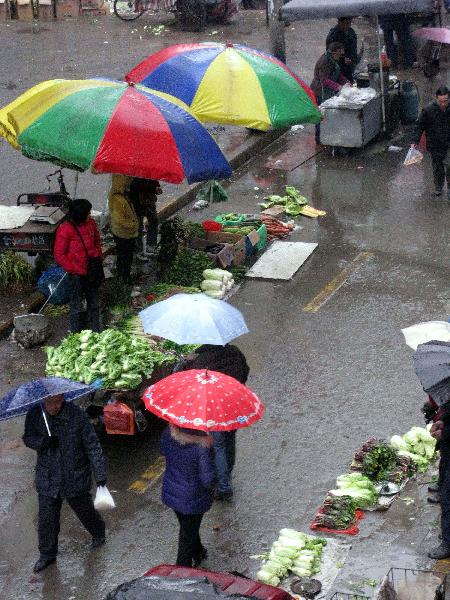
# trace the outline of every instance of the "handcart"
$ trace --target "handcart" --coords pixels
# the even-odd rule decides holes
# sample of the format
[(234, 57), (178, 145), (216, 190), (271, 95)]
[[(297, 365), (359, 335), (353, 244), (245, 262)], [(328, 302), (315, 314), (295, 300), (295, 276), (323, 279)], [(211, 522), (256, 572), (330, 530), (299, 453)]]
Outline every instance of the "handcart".
[(18, 227), (4, 228), (0, 224), (0, 250), (9, 250), (17, 252), (26, 252), (30, 255), (43, 254), (52, 254), (55, 233), (58, 226), (65, 218), (71, 199), (65, 187), (62, 171), (58, 170), (45, 177), (50, 184), (56, 175), (59, 191), (49, 191), (20, 194), (17, 199), (16, 207), (24, 207), (24, 214), (28, 217), (24, 223)]

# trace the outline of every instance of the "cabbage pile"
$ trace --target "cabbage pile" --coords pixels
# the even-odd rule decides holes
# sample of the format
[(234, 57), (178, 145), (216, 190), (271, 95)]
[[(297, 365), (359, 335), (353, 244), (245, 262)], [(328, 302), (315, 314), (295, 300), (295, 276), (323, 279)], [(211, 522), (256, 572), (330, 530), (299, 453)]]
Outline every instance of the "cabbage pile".
[(411, 430), (402, 436), (394, 435), (390, 441), (391, 446), (397, 450), (399, 456), (411, 458), (416, 464), (419, 471), (425, 471), (431, 461), (434, 457), (436, 449), (436, 441), (429, 432), (428, 428), (416, 427), (412, 427)]
[(362, 508), (374, 505), (378, 500), (378, 495), (376, 491), (374, 483), (367, 477), (360, 473), (354, 472), (348, 474), (342, 475), (337, 478), (337, 489), (330, 490), (329, 494), (339, 497), (340, 496), (347, 496), (351, 497), (356, 508)]
[(327, 543), (325, 539), (302, 533), (292, 529), (284, 528), (280, 530), (279, 538), (273, 543), (270, 552), (261, 556), (266, 560), (256, 575), (256, 579), (263, 583), (276, 586), (280, 583), (280, 580), (287, 576), (289, 572), (301, 577), (308, 577), (320, 571), (320, 567), (323, 548)]
[(50, 347), (43, 348), (47, 355), (46, 375), (63, 377), (89, 384), (100, 378), (103, 388), (124, 389), (132, 389), (138, 386), (144, 378), (150, 377), (155, 366), (176, 361), (176, 356), (166, 355), (158, 351), (152, 350), (148, 343), (145, 339), (112, 329), (107, 329), (101, 333), (97, 333), (87, 330), (71, 334), (62, 340), (61, 344), (57, 347)]

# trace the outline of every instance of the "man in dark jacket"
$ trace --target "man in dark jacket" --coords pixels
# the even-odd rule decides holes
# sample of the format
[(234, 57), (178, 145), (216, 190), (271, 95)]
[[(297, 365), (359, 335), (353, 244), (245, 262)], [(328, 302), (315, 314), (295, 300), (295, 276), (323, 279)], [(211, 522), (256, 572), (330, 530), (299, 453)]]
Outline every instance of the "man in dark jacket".
[[(250, 371), (244, 355), (236, 346), (228, 344), (221, 346), (207, 344), (200, 347), (180, 365), (175, 370), (207, 369), (219, 372), (234, 378), (242, 384), (246, 383)], [(219, 500), (230, 500), (233, 494), (231, 483), (231, 475), (235, 463), (236, 445), (236, 431), (213, 432), (215, 464), (218, 482), (215, 498)]]
[(351, 26), (352, 22), (352, 17), (340, 17), (338, 21), (337, 25), (331, 29), (326, 39), (326, 46), (327, 50), (331, 43), (336, 42), (343, 44), (345, 53), (340, 62), (341, 71), (342, 75), (352, 82), (353, 80), (353, 75), (358, 61), (357, 42), (357, 35), (355, 31)]
[(447, 192), (450, 200), (450, 168), (448, 162), (448, 152), (450, 137), (450, 121), (449, 90), (445, 87), (440, 87), (436, 92), (436, 100), (432, 103), (423, 109), (416, 126), (413, 147), (418, 144), (424, 131), (426, 135), (427, 149), (431, 153), (435, 191), (435, 196), (441, 196), (445, 180), (447, 180)]
[(106, 466), (101, 447), (89, 419), (83, 410), (71, 403), (66, 403), (62, 394), (44, 400), (44, 406), (38, 405), (31, 407), (26, 416), (23, 440), (26, 446), (37, 451), (37, 462), (35, 472), (35, 481), (39, 499), (39, 510), (38, 533), (40, 557), (34, 566), (34, 572), (42, 571), (56, 561), (60, 523), (60, 512), (63, 499), (67, 501), (84, 526), (92, 536), (92, 547), (96, 548), (105, 542), (105, 523), (94, 507), (90, 493), (92, 469), (98, 486), (106, 484)]

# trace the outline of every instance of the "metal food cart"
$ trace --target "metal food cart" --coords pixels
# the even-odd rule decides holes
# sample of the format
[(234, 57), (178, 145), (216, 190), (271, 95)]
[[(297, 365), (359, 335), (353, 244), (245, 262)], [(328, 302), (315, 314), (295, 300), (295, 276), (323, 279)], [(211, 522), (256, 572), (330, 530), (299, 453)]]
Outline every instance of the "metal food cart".
[[(382, 15), (399, 14), (413, 15), (419, 13), (434, 13), (436, 0), (291, 0), (281, 7), (278, 17), (282, 21), (334, 18), (350, 16), (373, 16), (377, 18)], [(350, 147), (360, 147), (365, 145), (379, 132), (386, 129), (386, 112), (388, 91), (385, 86), (385, 77), (379, 76), (380, 85), (379, 96), (364, 107), (352, 108), (326, 113), (326, 119), (321, 125), (321, 142), (327, 145)], [(377, 34), (378, 43), (379, 71), (383, 74), (383, 67), (381, 59), (381, 51), (380, 36)], [(334, 127), (338, 118), (345, 120), (346, 126), (342, 123), (338, 128)], [(334, 132), (338, 132), (344, 136), (342, 140), (338, 139)], [(327, 108), (325, 103), (320, 108)], [(382, 113), (379, 119), (378, 110)], [(280, 46), (285, 46), (283, 41)]]

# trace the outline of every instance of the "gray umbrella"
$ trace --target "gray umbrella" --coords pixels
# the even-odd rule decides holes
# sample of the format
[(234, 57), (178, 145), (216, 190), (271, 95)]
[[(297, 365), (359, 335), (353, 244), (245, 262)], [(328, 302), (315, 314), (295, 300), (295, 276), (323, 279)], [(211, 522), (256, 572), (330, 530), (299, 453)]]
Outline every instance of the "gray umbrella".
[(420, 344), (415, 352), (414, 357), (415, 371), (425, 391), (430, 394), (435, 402), (442, 404), (450, 400), (450, 342), (432, 341), (424, 344)]

